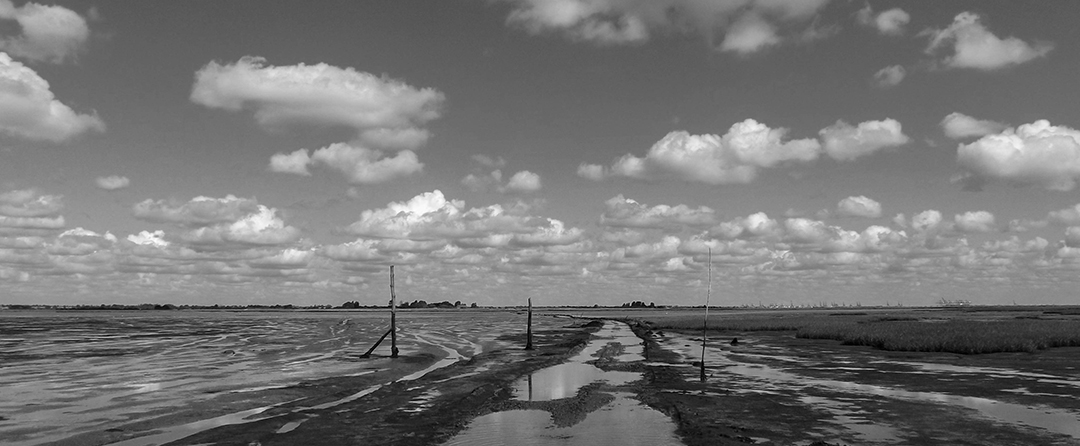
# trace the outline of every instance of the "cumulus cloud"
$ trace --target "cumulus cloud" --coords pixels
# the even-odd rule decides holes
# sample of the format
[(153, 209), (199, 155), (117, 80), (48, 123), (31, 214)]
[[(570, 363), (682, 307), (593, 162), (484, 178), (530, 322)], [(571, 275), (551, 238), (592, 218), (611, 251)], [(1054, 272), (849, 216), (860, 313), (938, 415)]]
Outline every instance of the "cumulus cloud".
[(55, 99), (49, 84), (34, 71), (21, 63), (12, 59), (8, 54), (0, 52), (0, 131), (16, 136), (32, 140), (63, 142), (90, 131), (104, 132), (105, 124), (94, 114), (78, 114), (68, 106)]
[[(200, 249), (225, 249), (236, 246), (259, 246), (287, 244), (296, 241), (301, 234), (297, 228), (286, 225), (276, 214), (278, 210), (258, 204), (254, 199), (239, 198), (228, 194), (225, 198), (197, 197), (184, 204), (169, 203), (164, 201), (146, 200), (135, 205), (132, 210), (135, 217), (142, 220), (159, 223), (167, 223), (186, 229), (170, 237), (175, 241)], [(164, 231), (158, 230), (153, 232), (143, 231), (138, 234), (129, 235), (126, 240), (137, 245), (162, 249), (170, 247), (173, 243)]]
[(274, 172), (287, 173), (306, 176), (311, 175), (307, 166), (321, 166), (339, 171), (350, 184), (373, 184), (382, 183), (421, 172), (424, 166), (412, 150), (403, 150), (388, 156), (382, 151), (344, 143), (336, 143), (323, 148), (315, 150), (309, 154), (307, 150), (301, 149), (288, 154), (284, 153), (275, 154), (271, 158), (269, 169)]
[(947, 137), (955, 139), (961, 139), (973, 137), (979, 137), (1000, 132), (1008, 127), (1005, 124), (993, 121), (985, 120), (981, 120), (956, 112), (947, 115), (942, 121), (941, 125)]
[(529, 171), (519, 171), (510, 178), (505, 186), (500, 187), (500, 192), (517, 193), (529, 193), (541, 190), (541, 181), (540, 176)]
[(126, 188), (130, 185), (130, 181), (127, 177), (115, 175), (111, 175), (113, 176), (101, 177), (96, 178), (96, 184), (99, 188), (110, 191)]
[(702, 227), (714, 224), (716, 218), (714, 209), (704, 206), (693, 208), (682, 204), (674, 206), (663, 205), (647, 206), (632, 199), (626, 198), (621, 194), (610, 199), (605, 202), (605, 210), (600, 219), (601, 224), (606, 226), (636, 228), (661, 228), (684, 225), (694, 227)]
[(900, 146), (906, 143), (911, 139), (903, 133), (901, 124), (892, 118), (879, 121), (870, 121), (862, 122), (857, 126), (853, 126), (843, 121), (839, 121), (835, 124), (820, 131), (825, 152), (831, 157), (840, 161), (850, 161), (860, 157), (868, 155), (885, 148)]
[(157, 223), (168, 223), (186, 227), (199, 227), (235, 221), (247, 215), (258, 212), (260, 206), (256, 200), (227, 195), (223, 198), (215, 198), (203, 196), (196, 197), (185, 203), (177, 203), (172, 201), (148, 199), (134, 205), (131, 212), (137, 219)]
[(390, 149), (415, 149), (427, 141), (429, 134), (421, 126), (440, 116), (445, 96), (433, 88), (415, 88), (401, 81), (386, 78), (348, 68), (344, 69), (322, 63), (313, 65), (267, 66), (264, 58), (248, 56), (232, 64), (209, 63), (196, 73), (190, 100), (204, 106), (232, 111), (252, 109), (259, 124), (265, 127), (299, 124), (329, 126), (343, 126), (356, 129), (361, 140), (368, 144)]
[(0, 194), (0, 215), (15, 217), (39, 217), (55, 215), (63, 208), (63, 201), (61, 196), (43, 194), (35, 189), (11, 190)]
[(0, 51), (4, 51), (13, 56), (39, 62), (60, 63), (74, 59), (83, 51), (90, 36), (90, 29), (85, 19), (77, 13), (61, 6), (40, 4), (29, 2), (17, 8), (10, 0), (0, 0), (0, 22), (14, 21), (22, 33), (16, 36), (0, 37)]
[(935, 210), (927, 210), (922, 212), (921, 212), (912, 217), (911, 226), (916, 232), (926, 232), (935, 229), (941, 224), (943, 217), (939, 211)]
[(276, 210), (259, 204), (256, 211), (248, 214), (232, 222), (200, 227), (185, 233), (181, 236), (184, 241), (196, 245), (218, 245), (234, 243), (250, 245), (277, 245), (289, 243), (299, 239), (300, 231), (294, 227), (285, 225), (283, 221), (276, 216)]
[(953, 23), (945, 29), (927, 31), (931, 40), (925, 52), (932, 55), (945, 54), (940, 64), (949, 68), (970, 68), (988, 71), (1024, 63), (1047, 55), (1053, 48), (1053, 44), (1046, 42), (1028, 43), (1016, 37), (1000, 38), (990, 32), (981, 22), (981, 18), (977, 13), (963, 12), (956, 16)]
[(889, 88), (897, 85), (902, 82), (906, 75), (906, 70), (903, 66), (897, 65), (894, 65), (883, 68), (874, 74), (874, 81), (876, 85), (882, 88)]
[(652, 146), (643, 159), (629, 154), (616, 161), (611, 168), (612, 175), (643, 179), (672, 177), (686, 181), (714, 184), (747, 183), (753, 180), (761, 168), (773, 167), (786, 162), (808, 162), (816, 159), (820, 152), (820, 145), (816, 139), (783, 140), (788, 130), (782, 128), (772, 129), (750, 118), (732, 126), (726, 134), (722, 136), (712, 134), (692, 135), (684, 131), (672, 132)]
[(876, 29), (880, 34), (896, 36), (904, 34), (906, 25), (910, 22), (910, 14), (899, 8), (895, 8), (887, 10), (875, 15), (870, 5), (868, 4), (856, 14), (856, 18), (859, 24)]
[[(545, 250), (572, 246), (582, 239), (585, 231), (569, 227), (557, 219), (535, 217), (521, 213), (524, 209), (507, 209), (498, 204), (466, 210), (464, 201), (448, 200), (440, 190), (430, 192), (421, 194), (405, 202), (391, 202), (384, 208), (363, 211), (359, 220), (344, 228), (342, 232), (362, 237), (384, 239), (374, 244), (368, 244), (358, 241), (349, 247), (336, 248), (333, 254), (339, 256), (354, 255), (372, 256), (371, 248), (387, 251), (383, 244), (388, 240), (408, 241), (411, 246), (422, 242), (426, 250), (434, 250), (445, 244), (453, 244), (459, 248), (480, 249), (519, 247), (541, 247)], [(459, 259), (466, 254), (460, 253)]]
[(602, 181), (607, 176), (602, 165), (581, 163), (577, 170), (577, 176), (594, 181)]
[(1080, 226), (1071, 226), (1066, 229), (1065, 234), (1065, 245), (1068, 247), (1075, 248), (1080, 247)]
[(970, 232), (981, 233), (992, 232), (996, 230), (995, 218), (992, 213), (985, 211), (973, 211), (955, 215), (954, 219), (956, 229), (962, 232)]
[(776, 28), (756, 13), (747, 13), (741, 17), (729, 27), (719, 50), (735, 52), (743, 55), (757, 52), (767, 47), (780, 43)]
[[(808, 0), (795, 2), (772, 0), (741, 0), (706, 2), (691, 0), (661, 0), (645, 2), (633, 0), (503, 0), (512, 6), (507, 22), (532, 34), (560, 34), (572, 40), (601, 45), (623, 45), (643, 43), (657, 35), (691, 32), (701, 35), (710, 47), (747, 54), (780, 43), (785, 39), (796, 41), (800, 39), (803, 24), (813, 19), (828, 0)], [(718, 35), (724, 36), (721, 45), (714, 44)]]
[(782, 234), (782, 229), (780, 224), (777, 220), (770, 218), (763, 211), (747, 216), (747, 217), (724, 222), (709, 230), (709, 232), (725, 239), (748, 238), (779, 238)]
[(851, 196), (840, 201), (837, 206), (837, 213), (842, 216), (852, 217), (873, 218), (879, 218), (882, 214), (882, 206), (876, 201), (864, 196)]
[(1080, 225), (1080, 203), (1072, 207), (1049, 212), (1047, 218), (1048, 221), (1056, 224), (1067, 225)]
[(158, 230), (151, 232), (144, 230), (137, 234), (132, 234), (127, 236), (125, 239), (137, 245), (150, 246), (158, 248), (163, 248), (167, 247), (171, 244), (165, 238), (164, 230)]
[(306, 149), (299, 149), (291, 153), (279, 153), (272, 156), (271, 159), (269, 169), (274, 172), (284, 173), (288, 173), (305, 176), (310, 176), (311, 174), (308, 170), (307, 166), (312, 163), (311, 157)]
[(492, 157), (487, 155), (481, 154), (475, 154), (471, 156), (471, 159), (483, 166), (488, 168), (499, 169), (505, 166), (507, 162), (501, 157)]
[(1080, 131), (1062, 126), (1052, 126), (1046, 119), (1004, 130), (1000, 133), (987, 135), (969, 144), (961, 144), (958, 149), (958, 164), (983, 178), (1003, 180), (1018, 184), (1036, 184), (1048, 189), (1066, 191), (1075, 188), (1077, 178), (1080, 178)]
[(487, 174), (469, 174), (464, 178), (462, 179), (461, 183), (469, 189), (475, 192), (487, 190), (501, 182), (502, 174), (500, 170), (495, 170)]

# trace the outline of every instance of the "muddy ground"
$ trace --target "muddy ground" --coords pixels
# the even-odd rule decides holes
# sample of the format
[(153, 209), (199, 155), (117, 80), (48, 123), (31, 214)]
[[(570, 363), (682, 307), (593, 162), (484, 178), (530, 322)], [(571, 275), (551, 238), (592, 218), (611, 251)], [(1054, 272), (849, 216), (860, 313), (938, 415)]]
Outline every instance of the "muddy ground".
[[(550, 412), (556, 426), (571, 426), (614, 398), (604, 385), (585, 385), (574, 397), (551, 401), (525, 402), (513, 398), (512, 384), (531, 373), (562, 362), (582, 348), (601, 322), (569, 319), (564, 328), (536, 331), (533, 351), (516, 348), (490, 351), (410, 381), (393, 382), (385, 370), (359, 376), (316, 380), (281, 389), (272, 389), (244, 395), (224, 395), (180, 413), (70, 438), (54, 445), (100, 445), (136, 438), (165, 427), (203, 420), (260, 406), (277, 405), (247, 422), (208, 429), (168, 444), (175, 445), (306, 445), (316, 438), (321, 445), (438, 445), (450, 440), (479, 415), (514, 409), (538, 409)], [(703, 383), (688, 351), (697, 347), (692, 333), (656, 333), (643, 324), (630, 324), (644, 341), (647, 360), (627, 363), (614, 360), (622, 351), (617, 343), (601, 349), (593, 364), (604, 370), (640, 372), (644, 378), (619, 388), (632, 391), (641, 402), (671, 417), (677, 427), (676, 433), (686, 445), (736, 445), (939, 444), (962, 445), (1007, 444), (1080, 444), (1076, 437), (1000, 423), (963, 408), (926, 402), (854, 398), (841, 391), (750, 388), (757, 384), (734, 381), (719, 365), (706, 361), (708, 379)], [(1073, 375), (1080, 349), (1055, 349), (1034, 354), (960, 355), (881, 352), (867, 347), (842, 346), (835, 342), (797, 339), (790, 333), (724, 333), (719, 336), (744, 338), (740, 346), (713, 346), (728, 356), (799, 371), (799, 376), (837, 379), (845, 365), (896, 360), (983, 367), (1009, 368), (1022, 364), (1026, 371)], [(933, 375), (892, 373), (848, 367), (841, 375), (849, 380), (927, 392), (941, 390)], [(980, 395), (1000, 399), (1008, 383), (974, 381), (949, 384), (966, 395)], [(397, 375), (427, 368), (438, 360), (436, 353), (397, 358)], [(838, 423), (837, 403), (856, 415), (840, 420), (862, 426), (888, 426), (877, 431), (853, 432)], [(1008, 394), (1012, 401), (1038, 403), (1041, 389), (1027, 389), (1031, 396)], [(381, 384), (385, 384), (361, 398), (337, 404), (333, 402)], [(1080, 400), (1059, 403), (1071, 410), (1080, 412)], [(517, 345), (524, 345), (523, 334), (503, 337)], [(781, 348), (785, 355), (773, 355)]]

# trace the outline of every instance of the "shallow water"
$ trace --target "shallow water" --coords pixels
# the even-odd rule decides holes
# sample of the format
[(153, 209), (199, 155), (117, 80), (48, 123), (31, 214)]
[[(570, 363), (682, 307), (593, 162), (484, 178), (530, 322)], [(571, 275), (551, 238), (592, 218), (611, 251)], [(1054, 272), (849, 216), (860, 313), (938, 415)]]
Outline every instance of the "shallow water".
[[(538, 410), (516, 410), (493, 413), (474, 419), (467, 429), (449, 441), (446, 445), (458, 446), (473, 445), (483, 446), (506, 445), (579, 445), (588, 446), (683, 445), (674, 434), (675, 424), (667, 416), (632, 399), (629, 392), (612, 391), (613, 401), (588, 414), (583, 421), (568, 427), (556, 427), (548, 411)], [(613, 359), (617, 362), (644, 361), (643, 346), (640, 339), (623, 323), (607, 321), (603, 328), (594, 333), (585, 347), (567, 362), (540, 370), (516, 382), (514, 386), (514, 398), (524, 401), (550, 401), (574, 397), (582, 387), (599, 382), (614, 389), (642, 378), (640, 372), (606, 371), (585, 362), (594, 360), (602, 349), (613, 344), (622, 352)]]
[[(356, 376), (393, 369), (387, 339), (369, 360), (359, 358), (388, 328), (388, 313), (355, 311), (309, 312), (144, 311), (26, 312), (0, 312), (0, 431), (0, 438), (5, 445), (30, 446), (147, 419), (147, 413), (165, 414), (227, 394), (250, 393), (293, 385), (303, 381), (340, 376)], [(499, 312), (423, 312), (401, 311), (398, 316), (398, 346), (403, 357), (422, 351), (441, 352), (441, 358), (428, 368), (394, 380), (411, 380), (486, 350), (508, 347), (497, 335), (523, 330), (523, 316)], [(267, 410), (269, 406), (189, 424), (164, 428), (161, 438), (178, 438), (219, 425), (251, 421), (247, 418)], [(330, 407), (360, 398), (374, 390), (366, 389), (343, 399), (318, 406)], [(566, 323), (548, 318), (533, 321), (536, 326), (558, 326)], [(129, 444), (149, 444), (147, 440)]]
[(569, 362), (541, 370), (516, 383), (514, 387), (514, 395), (516, 399), (527, 401), (546, 401), (572, 397), (576, 395), (579, 389), (594, 382), (603, 382), (615, 386), (623, 385), (641, 378), (641, 373), (613, 371), (604, 371), (592, 365), (578, 362)]
[(671, 420), (664, 415), (633, 400), (625, 393), (615, 393), (615, 400), (590, 414), (581, 422), (570, 427), (556, 428), (549, 413), (542, 410), (514, 410), (494, 413), (479, 417), (471, 422), (468, 429), (448, 442), (445, 446), (486, 446), (509, 445), (536, 446), (558, 445), (579, 446), (652, 446), (683, 445), (674, 434), (674, 429), (657, 428), (671, 424)]

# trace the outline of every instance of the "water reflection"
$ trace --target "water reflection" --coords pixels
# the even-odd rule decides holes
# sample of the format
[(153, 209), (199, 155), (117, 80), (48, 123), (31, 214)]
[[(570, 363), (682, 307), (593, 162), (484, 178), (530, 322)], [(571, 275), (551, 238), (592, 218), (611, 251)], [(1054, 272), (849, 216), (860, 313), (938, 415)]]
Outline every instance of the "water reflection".
[(589, 415), (581, 422), (570, 427), (560, 428), (555, 426), (550, 414), (541, 410), (515, 410), (492, 413), (472, 420), (468, 429), (448, 442), (445, 446), (484, 446), (507, 445), (540, 446), (554, 445), (581, 446), (670, 446), (683, 445), (674, 434), (674, 425), (666, 416), (633, 400), (625, 393), (615, 393), (615, 400)]
[(606, 372), (589, 364), (571, 362), (558, 365), (541, 370), (516, 383), (514, 389), (514, 395), (516, 399), (527, 401), (546, 401), (574, 397), (580, 388), (595, 382), (605, 382), (610, 385), (618, 386), (623, 385), (641, 378), (640, 373), (613, 371)]
[[(583, 421), (568, 427), (556, 427), (549, 412), (541, 410), (515, 410), (492, 413), (473, 420), (467, 429), (446, 444), (451, 446), (466, 445), (586, 445), (591, 446), (682, 445), (674, 433), (675, 425), (667, 416), (630, 398), (631, 394), (617, 391), (612, 393), (614, 400), (586, 416)], [(619, 353), (611, 359), (615, 362), (645, 361), (644, 349), (640, 339), (625, 324), (607, 321), (602, 329), (593, 334), (587, 345), (567, 362), (540, 370), (516, 382), (514, 386), (514, 399), (531, 402), (550, 401), (574, 397), (582, 387), (599, 381), (615, 388), (641, 379), (640, 372), (606, 371), (586, 362), (596, 360), (599, 352), (608, 347)]]

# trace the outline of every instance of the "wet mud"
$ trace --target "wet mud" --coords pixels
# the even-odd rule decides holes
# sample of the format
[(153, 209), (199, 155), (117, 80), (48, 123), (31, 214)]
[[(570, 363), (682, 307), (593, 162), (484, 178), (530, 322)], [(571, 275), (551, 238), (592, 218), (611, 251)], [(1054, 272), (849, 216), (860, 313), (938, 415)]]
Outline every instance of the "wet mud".
[[(706, 381), (700, 382), (701, 333), (651, 331), (646, 323), (634, 327), (658, 355), (649, 366), (639, 395), (646, 404), (670, 415), (679, 426), (678, 432), (686, 445), (747, 444), (775, 445), (800, 444), (889, 445), (898, 444), (983, 445), (1080, 445), (1080, 378), (1074, 365), (1080, 357), (1080, 348), (1054, 348), (1036, 353), (968, 355), (884, 351), (832, 341), (797, 339), (789, 332), (736, 332), (715, 334), (705, 354)], [(739, 345), (729, 345), (729, 339), (739, 337)]]
[[(129, 423), (121, 413), (108, 412), (96, 429), (45, 441), (25, 441), (15, 444), (148, 446), (153, 445), (306, 445), (316, 438), (323, 445), (616, 445), (922, 445), (1080, 445), (1080, 348), (1055, 348), (1034, 353), (970, 355), (889, 352), (831, 341), (798, 339), (789, 332), (711, 332), (704, 359), (706, 380), (700, 381), (701, 333), (653, 330), (641, 320), (594, 320), (546, 315), (534, 331), (534, 350), (526, 351), (524, 333), (508, 329), (504, 335), (461, 337), (441, 322), (412, 329), (415, 346), (399, 358), (378, 357), (349, 362), (348, 373), (290, 382), (253, 380), (241, 386), (199, 386), (203, 396), (179, 407), (133, 404)], [(278, 363), (345, 361), (340, 350), (305, 349), (295, 356), (274, 355)], [(17, 432), (20, 412), (5, 411), (0, 438)], [(123, 399), (154, 395), (157, 389), (138, 389), (133, 397), (115, 396), (109, 407), (123, 406)], [(84, 405), (53, 402), (55, 407), (33, 409), (60, 412)]]

